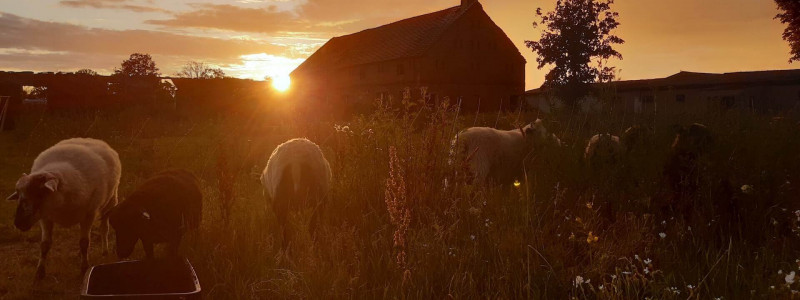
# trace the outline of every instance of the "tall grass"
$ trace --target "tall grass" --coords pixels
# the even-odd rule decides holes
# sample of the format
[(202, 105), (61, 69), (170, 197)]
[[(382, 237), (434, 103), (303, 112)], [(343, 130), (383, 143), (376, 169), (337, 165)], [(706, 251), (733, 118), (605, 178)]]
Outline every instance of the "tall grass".
[[(32, 112), (24, 115), (17, 131), (0, 135), (0, 193), (10, 193), (16, 180), (40, 151), (66, 137), (86, 136), (104, 139), (120, 152), (123, 163), (122, 196), (126, 195), (144, 178), (166, 167), (187, 168), (201, 178), (204, 195), (204, 222), (199, 231), (187, 236), (182, 249), (196, 267), (206, 298), (541, 298), (660, 299), (703, 298), (793, 298), (800, 285), (787, 275), (798, 271), (800, 226), (800, 130), (795, 115), (780, 119), (738, 112), (702, 115), (561, 114), (542, 116), (521, 112), (464, 115), (451, 103), (432, 104), (405, 98), (400, 105), (377, 104), (374, 112), (344, 121), (316, 121), (265, 113), (225, 118), (200, 118), (167, 114), (148, 115), (132, 112), (117, 114), (54, 115)], [(280, 251), (278, 225), (269, 205), (263, 198), (258, 177), (275, 145), (301, 135), (319, 143), (330, 161), (334, 176), (328, 207), (314, 240), (301, 229), (289, 253)], [(448, 164), (450, 140), (458, 130), (471, 126), (514, 128), (541, 116), (566, 145), (562, 149), (537, 151), (529, 159), (521, 186), (471, 186), (460, 163)], [(46, 282), (31, 287), (38, 249), (38, 229), (22, 234), (12, 227), (13, 203), (1, 203), (0, 208), (0, 254), (5, 262), (0, 271), (1, 298), (60, 298), (78, 293), (77, 229), (57, 230)], [(657, 205), (669, 196), (660, 174), (674, 134), (673, 125), (696, 122), (707, 124), (717, 137), (713, 160), (693, 201), (700, 204), (693, 218), (685, 218)], [(618, 134), (634, 123), (650, 128), (651, 137), (642, 154), (613, 170), (614, 180), (591, 174), (580, 158), (587, 139), (598, 132)], [(112, 257), (101, 258), (95, 242), (91, 256), (93, 262), (113, 261)], [(297, 215), (291, 222), (303, 228), (309, 216)], [(613, 220), (600, 212), (612, 205)]]

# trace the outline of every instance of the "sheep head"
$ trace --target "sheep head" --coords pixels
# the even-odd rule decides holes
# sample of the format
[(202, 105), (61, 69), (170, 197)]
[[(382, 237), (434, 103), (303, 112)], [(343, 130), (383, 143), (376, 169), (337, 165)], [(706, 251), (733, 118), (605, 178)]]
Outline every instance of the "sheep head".
[(23, 231), (27, 231), (31, 229), (35, 223), (41, 219), (41, 209), (43, 205), (49, 197), (58, 191), (59, 179), (55, 174), (46, 172), (30, 175), (24, 174), (17, 182), (15, 192), (6, 199), (10, 200), (14, 200), (18, 201), (14, 224), (19, 229)]

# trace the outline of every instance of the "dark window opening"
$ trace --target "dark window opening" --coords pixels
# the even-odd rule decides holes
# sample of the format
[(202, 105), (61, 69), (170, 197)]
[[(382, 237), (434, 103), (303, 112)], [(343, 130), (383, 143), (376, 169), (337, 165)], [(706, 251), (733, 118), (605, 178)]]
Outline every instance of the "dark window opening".
[(735, 103), (735, 97), (733, 96), (723, 96), (721, 100), (721, 104), (724, 108), (729, 109), (734, 107)]
[(681, 103), (685, 102), (686, 98), (687, 97), (683, 94), (679, 94), (677, 95), (676, 96), (676, 102), (680, 102)]

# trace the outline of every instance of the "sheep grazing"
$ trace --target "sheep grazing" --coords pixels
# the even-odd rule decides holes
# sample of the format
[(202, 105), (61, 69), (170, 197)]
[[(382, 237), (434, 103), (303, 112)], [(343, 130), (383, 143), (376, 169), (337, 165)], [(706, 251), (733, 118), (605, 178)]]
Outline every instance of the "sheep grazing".
[(523, 160), (534, 148), (549, 147), (559, 147), (562, 143), (554, 134), (550, 134), (544, 126), (542, 120), (537, 120), (523, 128), (505, 131), (486, 127), (475, 127), (466, 129), (457, 134), (453, 142), (457, 149), (460, 149), (465, 156), (470, 170), (473, 174), (475, 184), (485, 184), (491, 181), (497, 183), (509, 183), (520, 178), (523, 171)]
[(600, 169), (609, 167), (617, 164), (621, 160), (622, 148), (619, 137), (609, 134), (597, 134), (590, 139), (584, 153), (584, 158), (592, 169)]
[(290, 211), (295, 211), (305, 208), (314, 208), (309, 228), (312, 234), (316, 231), (316, 221), (322, 202), (321, 198), (325, 197), (330, 188), (332, 175), (330, 166), (319, 146), (309, 140), (300, 138), (290, 140), (278, 146), (272, 153), (260, 178), (263, 185), (265, 194), (271, 202), (273, 210), (281, 227), (282, 237), (282, 247), (285, 251), (289, 244), (291, 232), (288, 228), (287, 218)]
[[(35, 277), (37, 281), (45, 277), (45, 262), (52, 243), (53, 224), (69, 227), (80, 223), (81, 273), (88, 269), (88, 249), (90, 241), (90, 230), (95, 219), (104, 211), (117, 203), (117, 194), (121, 173), (121, 164), (117, 152), (103, 141), (85, 138), (76, 138), (62, 141), (40, 153), (33, 163), (30, 174), (25, 174), (16, 182), (16, 191), (7, 199), (19, 201), (15, 216), (15, 226), (22, 231), (28, 231), (38, 221), (42, 229), (41, 252)], [(104, 256), (108, 250), (108, 218), (101, 218), (101, 234)]]
[(120, 259), (129, 257), (134, 249), (137, 242), (141, 240), (147, 259), (154, 259), (154, 244), (168, 243), (168, 253), (173, 257), (177, 255), (181, 240), (185, 232), (199, 228), (202, 217), (202, 195), (196, 177), (190, 172), (183, 170), (168, 170), (156, 174), (145, 181), (120, 204), (110, 211), (110, 222), (116, 233), (116, 252)]
[(701, 124), (694, 124), (690, 126), (680, 128), (672, 145), (669, 157), (664, 168), (664, 175), (668, 185), (672, 190), (676, 198), (688, 196), (696, 191), (698, 187), (702, 170), (707, 169), (709, 163), (708, 156), (714, 141), (713, 135), (707, 127)]

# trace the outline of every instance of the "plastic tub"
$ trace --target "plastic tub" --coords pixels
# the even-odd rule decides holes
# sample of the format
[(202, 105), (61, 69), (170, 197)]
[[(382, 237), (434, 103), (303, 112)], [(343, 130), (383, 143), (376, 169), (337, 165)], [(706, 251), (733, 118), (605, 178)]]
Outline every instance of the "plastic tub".
[(108, 299), (201, 299), (201, 287), (193, 268), (187, 259), (159, 259), (155, 260), (128, 261), (99, 265), (90, 268), (85, 275), (81, 295), (81, 299), (95, 299), (99, 298)]

